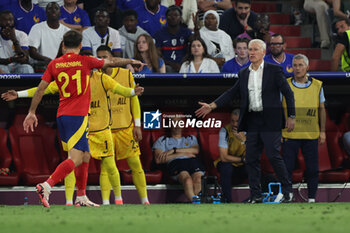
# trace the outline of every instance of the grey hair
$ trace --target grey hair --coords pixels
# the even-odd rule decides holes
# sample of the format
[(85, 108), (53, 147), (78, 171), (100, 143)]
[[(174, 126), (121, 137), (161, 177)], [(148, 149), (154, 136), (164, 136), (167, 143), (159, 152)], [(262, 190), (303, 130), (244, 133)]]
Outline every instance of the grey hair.
[(231, 113), (233, 115), (238, 115), (239, 117), (240, 113), (240, 109), (236, 108), (238, 109), (234, 109)]
[(248, 48), (250, 44), (257, 43), (260, 45), (264, 52), (265, 50), (266, 52), (266, 43), (262, 40), (258, 39), (254, 39), (250, 41), (248, 45)]
[(305, 64), (306, 64), (307, 67), (309, 64), (309, 60), (305, 55), (301, 54), (298, 54), (294, 56), (293, 59), (293, 64), (295, 59), (296, 60), (299, 59), (297, 60), (302, 59), (303, 59)]

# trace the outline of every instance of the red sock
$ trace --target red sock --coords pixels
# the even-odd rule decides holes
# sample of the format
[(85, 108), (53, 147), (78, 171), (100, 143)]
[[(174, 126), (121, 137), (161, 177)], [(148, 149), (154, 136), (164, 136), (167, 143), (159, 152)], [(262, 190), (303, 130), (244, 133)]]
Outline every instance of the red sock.
[(66, 159), (61, 163), (59, 164), (54, 172), (49, 178), (46, 182), (52, 187), (57, 183), (64, 179), (68, 174), (74, 170), (75, 166), (74, 162), (70, 159)]
[(76, 168), (75, 169), (76, 182), (77, 192), (77, 196), (82, 196), (86, 195), (86, 190), (88, 174), (89, 163), (83, 162), (81, 165)]

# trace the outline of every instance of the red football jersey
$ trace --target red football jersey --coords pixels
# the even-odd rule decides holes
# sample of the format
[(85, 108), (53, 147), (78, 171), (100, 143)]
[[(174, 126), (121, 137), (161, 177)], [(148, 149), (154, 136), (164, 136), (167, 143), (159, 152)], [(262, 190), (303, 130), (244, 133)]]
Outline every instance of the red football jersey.
[(50, 62), (42, 78), (42, 80), (49, 82), (55, 80), (58, 86), (60, 94), (60, 100), (57, 113), (57, 117), (62, 115), (81, 116), (86, 116), (89, 111), (91, 95), (90, 88), (90, 73), (93, 68), (101, 69), (105, 61), (94, 57), (84, 56), (72, 53), (69, 53)]

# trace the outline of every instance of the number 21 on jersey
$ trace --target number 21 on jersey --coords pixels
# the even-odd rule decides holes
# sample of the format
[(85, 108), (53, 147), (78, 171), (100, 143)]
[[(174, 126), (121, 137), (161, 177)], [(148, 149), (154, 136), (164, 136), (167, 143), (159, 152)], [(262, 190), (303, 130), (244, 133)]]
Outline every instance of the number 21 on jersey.
[[(64, 98), (65, 97), (70, 97), (71, 95), (71, 93), (66, 91), (67, 87), (72, 80), (76, 82), (77, 94), (78, 95), (80, 95), (82, 93), (81, 76), (81, 70), (77, 70), (75, 74), (71, 77), (71, 81), (70, 78), (69, 75), (65, 72), (63, 72), (59, 73), (58, 77), (57, 77), (59, 82), (63, 82), (64, 81), (63, 85), (61, 87), (61, 92)], [(89, 84), (87, 83), (86, 83), (87, 86)], [(88, 78), (87, 81), (88, 82)]]

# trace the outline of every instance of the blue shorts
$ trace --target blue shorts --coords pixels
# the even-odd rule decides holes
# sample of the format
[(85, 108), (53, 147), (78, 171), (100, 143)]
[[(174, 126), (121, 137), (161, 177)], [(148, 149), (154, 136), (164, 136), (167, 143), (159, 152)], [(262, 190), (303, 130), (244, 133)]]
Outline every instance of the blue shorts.
[(81, 151), (85, 151), (90, 152), (89, 148), (88, 139), (88, 116), (73, 116), (64, 115), (57, 117), (57, 126), (61, 139), (63, 148), (66, 152), (74, 148)]

